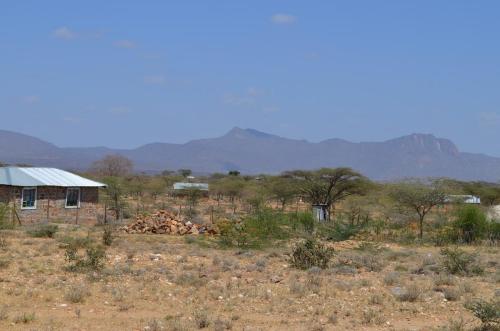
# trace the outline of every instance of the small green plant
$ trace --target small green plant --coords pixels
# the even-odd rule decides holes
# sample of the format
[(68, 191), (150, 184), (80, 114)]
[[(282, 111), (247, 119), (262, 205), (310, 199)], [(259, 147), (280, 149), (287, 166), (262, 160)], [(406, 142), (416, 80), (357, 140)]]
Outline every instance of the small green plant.
[(480, 330), (497, 330), (500, 325), (500, 300), (496, 299), (498, 300), (490, 301), (478, 300), (471, 302), (469, 302), (464, 305), (466, 309), (470, 310), (474, 315), (476, 317), (481, 320), (483, 324)]
[(299, 269), (308, 269), (312, 267), (318, 267), (323, 269), (327, 267), (334, 253), (333, 248), (326, 247), (325, 245), (312, 239), (308, 239), (304, 241), (297, 244), (293, 251), (291, 256), (290, 263), (295, 267)]
[(482, 274), (484, 270), (480, 264), (478, 254), (472, 253), (468, 253), (462, 249), (456, 248), (452, 249), (446, 248), (441, 249), (442, 260), (442, 264), (445, 270), (452, 274), (455, 274), (469, 276)]
[(103, 230), (102, 240), (104, 245), (107, 246), (111, 246), (114, 240), (114, 230), (111, 226), (107, 225), (109, 226), (105, 226)]
[(89, 244), (85, 250), (85, 256), (81, 256), (78, 251), (78, 247), (71, 245), (67, 245), (65, 253), (65, 258), (68, 263), (67, 269), (70, 271), (78, 271), (82, 272), (87, 271), (98, 271), (102, 270), (105, 264), (105, 249), (101, 246)]
[(43, 238), (53, 238), (55, 234), (58, 230), (58, 226), (53, 224), (40, 224), (34, 226), (30, 228), (26, 231), (28, 235), (32, 237)]

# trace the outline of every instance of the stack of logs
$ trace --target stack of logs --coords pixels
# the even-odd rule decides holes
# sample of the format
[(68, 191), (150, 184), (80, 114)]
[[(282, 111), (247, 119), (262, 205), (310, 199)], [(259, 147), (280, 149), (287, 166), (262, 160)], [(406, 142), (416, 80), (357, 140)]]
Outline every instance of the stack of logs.
[(182, 235), (195, 235), (207, 233), (208, 234), (216, 234), (216, 232), (213, 228), (203, 225), (194, 224), (189, 221), (186, 222), (178, 219), (177, 216), (165, 210), (161, 210), (147, 216), (138, 216), (134, 222), (126, 226), (122, 227), (122, 230), (130, 234), (141, 233), (163, 234)]

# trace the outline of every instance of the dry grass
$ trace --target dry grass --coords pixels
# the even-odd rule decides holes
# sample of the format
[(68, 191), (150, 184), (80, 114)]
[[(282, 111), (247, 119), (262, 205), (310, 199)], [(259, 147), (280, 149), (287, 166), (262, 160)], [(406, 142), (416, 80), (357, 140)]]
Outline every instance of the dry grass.
[[(23, 231), (13, 230), (7, 232), (8, 244), (0, 249), (0, 277), (0, 330), (79, 330), (196, 330), (353, 330), (404, 329), (425, 330), (450, 325), (449, 320), (460, 316), (468, 320), (476, 321), (464, 305), (467, 298), (478, 297), (489, 298), (498, 286), (494, 279), (497, 266), (486, 267), (484, 275), (474, 277), (436, 273), (429, 266), (436, 265), (433, 257), (439, 256), (439, 249), (431, 247), (416, 247), (411, 250), (394, 245), (386, 250), (356, 249), (335, 247), (336, 255), (330, 269), (311, 268), (307, 270), (300, 270), (290, 267), (288, 255), (293, 246), (277, 247), (267, 250), (244, 252), (233, 249), (218, 250), (208, 238), (188, 241), (181, 237), (146, 235), (118, 235), (106, 252), (106, 261), (103, 269), (72, 273), (66, 269), (65, 248), (70, 241), (83, 252), (86, 240), (102, 241), (102, 229), (60, 225), (60, 231), (52, 238), (30, 238)], [(477, 249), (486, 260), (493, 261), (498, 258), (498, 248)], [(414, 274), (413, 270), (424, 267), (429, 272)], [(402, 290), (395, 295), (394, 288)]]

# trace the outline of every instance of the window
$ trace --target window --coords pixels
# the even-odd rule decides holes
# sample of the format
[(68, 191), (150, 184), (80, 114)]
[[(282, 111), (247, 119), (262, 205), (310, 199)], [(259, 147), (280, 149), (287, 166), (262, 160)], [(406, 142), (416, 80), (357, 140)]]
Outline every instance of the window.
[(80, 189), (78, 188), (67, 188), (66, 201), (66, 208), (79, 208), (80, 204)]
[(36, 209), (36, 203), (37, 189), (35, 188), (23, 188), (22, 193), (22, 209)]

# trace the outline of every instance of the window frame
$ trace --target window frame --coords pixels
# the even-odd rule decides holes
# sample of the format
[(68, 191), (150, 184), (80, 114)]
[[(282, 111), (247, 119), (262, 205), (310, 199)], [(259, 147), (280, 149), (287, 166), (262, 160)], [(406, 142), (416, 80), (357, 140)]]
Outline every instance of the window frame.
[[(66, 188), (65, 207), (67, 209), (76, 209), (80, 208), (81, 196), (81, 188), (79, 187), (68, 187)], [(68, 206), (68, 198), (70, 190), (77, 190), (78, 192), (77, 205), (75, 206)]]
[[(37, 196), (38, 198), (37, 191), (37, 187), (24, 187), (22, 188), (21, 201), (21, 210), (36, 210), (37, 208)], [(25, 207), (24, 204), (25, 190), (33, 190), (35, 191), (34, 198), (34, 204), (33, 206)]]

